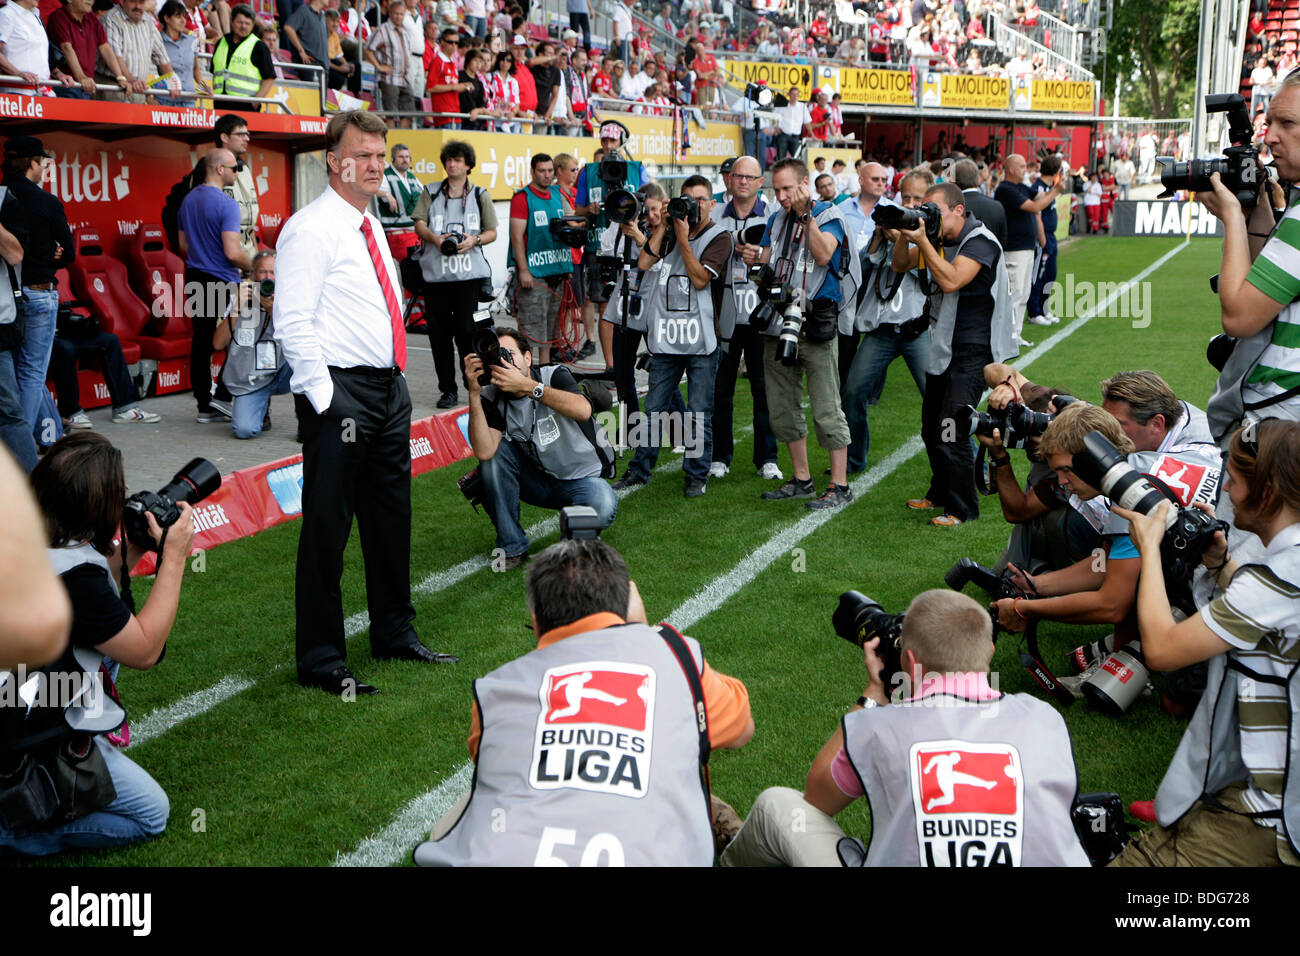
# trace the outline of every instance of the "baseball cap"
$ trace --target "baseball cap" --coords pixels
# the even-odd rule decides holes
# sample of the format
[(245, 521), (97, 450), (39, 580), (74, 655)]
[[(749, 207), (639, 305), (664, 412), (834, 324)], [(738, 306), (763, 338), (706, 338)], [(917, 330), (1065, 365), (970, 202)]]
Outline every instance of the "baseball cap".
[(726, 175), (730, 173), (736, 161), (735, 157), (724, 160), (719, 169), (720, 175)]
[(34, 158), (39, 156), (54, 158), (53, 152), (46, 149), (40, 139), (30, 136), (11, 136), (6, 141), (4, 147), (4, 154), (6, 158), (14, 157), (19, 158)]
[(579, 33), (572, 29), (566, 29), (562, 34), (562, 39), (576, 39), (579, 37)]
[(524, 46), (528, 44), (526, 38), (521, 35), (515, 35), (512, 42), (512, 45), (519, 46)]

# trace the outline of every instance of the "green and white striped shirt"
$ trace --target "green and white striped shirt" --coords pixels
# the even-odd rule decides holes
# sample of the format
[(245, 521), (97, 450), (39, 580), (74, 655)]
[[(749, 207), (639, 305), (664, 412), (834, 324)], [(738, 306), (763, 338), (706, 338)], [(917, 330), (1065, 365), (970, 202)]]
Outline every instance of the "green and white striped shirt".
[[(1241, 664), (1262, 675), (1288, 679), (1300, 662), (1300, 582), (1286, 580), (1270, 568), (1296, 562), (1275, 559), (1300, 548), (1300, 524), (1285, 529), (1270, 544), (1259, 563), (1243, 567), (1234, 577), (1225, 593), (1201, 609), (1202, 619), (1211, 630), (1235, 649), (1230, 652)], [(1258, 812), (1281, 809), (1290, 725), (1299, 715), (1290, 715), (1286, 686), (1256, 681), (1243, 675), (1239, 683), (1238, 706), (1241, 758), (1250, 775), (1241, 799), (1251, 811)]]
[(1300, 295), (1300, 198), (1293, 202), (1279, 225), (1253, 264), (1246, 281), (1284, 306), (1273, 324), (1272, 341), (1249, 376), (1245, 386), (1247, 403), (1270, 397), (1300, 385), (1300, 304), (1295, 301)]

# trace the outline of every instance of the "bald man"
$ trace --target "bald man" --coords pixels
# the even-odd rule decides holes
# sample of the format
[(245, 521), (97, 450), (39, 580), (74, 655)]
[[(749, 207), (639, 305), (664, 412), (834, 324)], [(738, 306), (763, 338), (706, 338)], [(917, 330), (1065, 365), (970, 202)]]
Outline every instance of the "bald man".
[(186, 295), (193, 311), (193, 335), (191, 355), (191, 382), (198, 410), (196, 422), (230, 421), (229, 411), (212, 405), (210, 361), (213, 335), (217, 323), (226, 313), (226, 305), (238, 284), (241, 270), (252, 270), (251, 258), (240, 243), (240, 204), (223, 190), (234, 185), (236, 178), (236, 158), (229, 149), (215, 148), (204, 157), (204, 182), (189, 192), (182, 203), (178, 215), (179, 244), (186, 263), (185, 271)]
[(1024, 182), (1027, 166), (1025, 158), (1018, 154), (1011, 154), (1005, 162), (1005, 177), (994, 192), (994, 197), (1002, 206), (1006, 214), (1007, 234), (1004, 249), (1010, 289), (1014, 341), (1021, 347), (1032, 345), (1021, 334), (1034, 277), (1034, 266), (1040, 228), (1039, 213), (1053, 203), (1064, 190), (1059, 181), (1053, 184), (1050, 189), (1037, 194)]

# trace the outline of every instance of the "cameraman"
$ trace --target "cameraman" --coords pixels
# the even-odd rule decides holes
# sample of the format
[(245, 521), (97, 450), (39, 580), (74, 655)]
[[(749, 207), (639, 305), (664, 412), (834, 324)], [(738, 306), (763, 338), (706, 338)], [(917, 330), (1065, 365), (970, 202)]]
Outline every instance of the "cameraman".
[[(723, 276), (732, 258), (732, 237), (709, 218), (714, 204), (709, 179), (696, 174), (683, 181), (680, 198), (668, 203), (668, 221), (662, 221), (642, 248), (637, 265), (645, 271), (641, 293), (646, 325), (646, 344), (652, 358), (645, 412), (661, 421), (673, 410), (672, 393), (678, 391), (683, 372), (687, 378), (687, 416), (683, 424), (683, 441), (689, 448), (683, 461), (684, 495), (690, 499), (704, 495), (712, 459), (712, 423), (714, 391), (720, 351), (717, 319), (723, 294)], [(648, 483), (659, 454), (660, 436), (648, 428), (617, 489)]]
[[(252, 309), (253, 286), (246, 285), (241, 291), (242, 300), (238, 309), (233, 301), (230, 311), (214, 332), (213, 349), (226, 349), (226, 360), (221, 372), (221, 379), (233, 396), (232, 427), (235, 438), (252, 439), (270, 426), (269, 404), (272, 396), (291, 393), (290, 383), (292, 371), (273, 335), (274, 329), (272, 315), (274, 302), (275, 252), (261, 249), (253, 259), (252, 282), (257, 284), (257, 309)], [(263, 290), (268, 282), (271, 288), (269, 296)]]
[[(1054, 707), (1027, 694), (1002, 695), (987, 682), (993, 648), (990, 617), (973, 599), (952, 591), (931, 589), (917, 596), (908, 607), (902, 623), (901, 660), (908, 690), (891, 698), (874, 638), (865, 645), (868, 687), (814, 760), (802, 795), (788, 787), (771, 788), (760, 793), (747, 820), (720, 858), (723, 866), (836, 866), (842, 862), (836, 847), (845, 846), (845, 863), (875, 866), (992, 865), (1087, 866), (1089, 861), (1072, 825), (1071, 810), (1078, 786), (1069, 731)], [(865, 795), (871, 810), (871, 838), (865, 853), (857, 843), (840, 844), (845, 834), (832, 817)], [(955, 835), (975, 821), (984, 826), (976, 838)], [(1001, 815), (986, 812), (995, 803), (1009, 807)], [(967, 799), (971, 793), (989, 797), (975, 802)]]
[[(1196, 198), (1224, 223), (1224, 243), (1218, 283), (1223, 331), (1237, 340), (1220, 373), (1206, 412), (1214, 438), (1223, 449), (1239, 424), (1268, 417), (1300, 420), (1300, 301), (1300, 271), (1295, 264), (1300, 248), (1293, 223), (1300, 219), (1300, 208), (1287, 205), (1283, 189), (1260, 164), (1257, 177), (1261, 182), (1259, 200), (1247, 219), (1237, 198), (1223, 183), (1217, 172), (1210, 177), (1214, 192), (1199, 191)], [(1265, 143), (1271, 150), (1279, 180), (1288, 183), (1300, 182), (1300, 74), (1292, 72), (1283, 81), (1268, 107)]]
[[(757, 331), (768, 337), (764, 352), (764, 370), (768, 386), (769, 410), (775, 439), (786, 444), (791, 458), (793, 477), (778, 489), (761, 494), (764, 500), (815, 499), (805, 503), (810, 510), (842, 507), (853, 500), (846, 473), (849, 432), (841, 404), (838, 376), (837, 338), (840, 314), (848, 305), (841, 284), (842, 276), (851, 275), (860, 283), (856, 253), (841, 206), (813, 201), (807, 166), (797, 159), (783, 158), (773, 168), (773, 187), (781, 208), (774, 213), (760, 242), (764, 249), (762, 261), (771, 265), (776, 280), (796, 297), (790, 309), (802, 309), (795, 364), (787, 366), (778, 361), (780, 322)], [(818, 441), (829, 453), (831, 480), (825, 492), (817, 498), (807, 456), (807, 425), (802, 403), (804, 373)]]
[(933, 475), (926, 496), (906, 502), (914, 510), (942, 509), (942, 514), (930, 520), (932, 525), (953, 526), (979, 517), (974, 478), (974, 456), (968, 437), (958, 437), (953, 426), (967, 405), (976, 405), (983, 390), (982, 369), (991, 362), (1002, 362), (1017, 354), (1012, 331), (1010, 293), (1002, 249), (986, 227), (967, 213), (965, 196), (954, 183), (939, 183), (927, 191), (924, 198), (937, 206), (941, 215), (939, 238), (944, 251), (935, 248), (923, 225), (911, 230), (901, 230), (894, 248), (892, 267), (901, 274), (924, 264), (933, 285), (928, 308), (931, 318), (929, 355), (922, 410), (922, 434)]
[[(911, 270), (899, 275), (886, 262), (899, 235), (896, 230), (873, 228), (868, 242), (859, 250), (863, 263), (864, 289), (858, 295), (860, 301), (855, 320), (855, 329), (863, 334), (840, 389), (850, 433), (847, 468), (850, 474), (865, 470), (870, 444), (868, 409), (879, 402), (889, 367), (897, 357), (902, 356), (923, 398), (926, 384), (925, 368), (929, 350), (928, 320), (923, 317), (926, 302), (919, 271)], [(928, 169), (911, 170), (901, 181), (899, 194), (902, 206), (911, 210), (921, 206), (926, 190), (935, 183)], [(875, 163), (865, 165), (862, 180), (867, 181), (869, 172), (884, 169)], [(865, 188), (849, 209), (859, 205), (869, 189)], [(882, 198), (880, 204), (893, 205)]]
[[(482, 247), (496, 241), (498, 224), (493, 202), (487, 190), (468, 182), (468, 176), (476, 164), (476, 153), (470, 144), (455, 139), (444, 143), (439, 158), (448, 178), (427, 185), (416, 203), (413, 215), (415, 232), (424, 244), (420, 264), (424, 287), (425, 311), (439, 388), (438, 408), (454, 408), (458, 404), (455, 353), (458, 349), (461, 362), (472, 352), (473, 315), (491, 288), (492, 271)], [(440, 247), (451, 238), (456, 250), (452, 255), (444, 255)]]
[(491, 385), (478, 384), (484, 366), (477, 352), (465, 357), (465, 372), (469, 385), (469, 442), (479, 463), (486, 492), (486, 507), (497, 530), (497, 547), (504, 556), (504, 569), (517, 568), (527, 554), (528, 542), (520, 524), (520, 501), (544, 508), (558, 509), (572, 504), (594, 507), (604, 527), (611, 525), (617, 512), (617, 498), (602, 474), (613, 465), (614, 454), (602, 427), (593, 420), (593, 407), (566, 366), (550, 365), (534, 369), (531, 352), (520, 333), (501, 328), (498, 363), (491, 366)]
[[(414, 851), (417, 865), (553, 865), (605, 858), (612, 865), (712, 865), (714, 855), (708, 786), (701, 765), (702, 749), (740, 749), (755, 733), (745, 684), (710, 668), (697, 642), (669, 627), (648, 628), (645, 608), (620, 554), (601, 540), (558, 541), (534, 559), (527, 574), (528, 603), (538, 648), (475, 682), (469, 749), (476, 766), (473, 791), (436, 823), (430, 841)], [(608, 745), (583, 746), (573, 728), (573, 718), (580, 720)], [(510, 826), (504, 831), (497, 824), (500, 809), (509, 814)], [(695, 717), (701, 704), (707, 719), (707, 732)]]
[[(119, 594), (119, 584), (145, 552), (135, 542), (113, 543), (120, 532), (126, 492), (121, 453), (106, 439), (92, 432), (78, 432), (61, 439), (47, 452), (30, 477), (45, 518), (50, 562), (61, 578), (72, 605), (72, 629), (67, 652), (44, 671), (50, 686), (65, 684), (68, 676), (79, 673), (102, 682), (111, 694), (119, 664), (148, 671), (161, 658), (177, 612), (182, 579), (194, 532), (190, 505), (179, 503), (180, 518), (163, 532), (150, 512), (145, 514), (150, 533), (161, 549), (155, 582), (138, 616), (132, 612), (132, 603)], [(24, 766), (74, 760), (81, 775), (109, 776), (116, 797), (99, 807), (75, 804), (79, 817), (54, 828), (36, 825), (14, 828), (0, 818), (0, 847), (31, 855), (50, 855), (68, 848), (120, 846), (161, 834), (170, 812), (166, 795), (151, 777), (100, 734), (92, 737), (74, 731), (65, 719), (64, 701), (48, 701), (46, 706), (0, 708), (0, 791), (24, 771)], [(79, 649), (104, 670), (87, 669), (74, 653)], [(64, 794), (56, 817), (70, 810), (72, 794)]]
[(1118, 866), (1231, 866), (1300, 865), (1300, 800), (1294, 774), (1300, 680), (1300, 482), (1300, 423), (1265, 420), (1248, 424), (1229, 439), (1227, 491), (1234, 507), (1234, 527), (1257, 535), (1266, 546), (1260, 561), (1238, 567), (1220, 534), (1201, 560), (1226, 591), (1186, 620), (1175, 622), (1163, 587), (1160, 549), (1167, 503), (1145, 516), (1117, 509), (1116, 513), (1131, 521), (1143, 571), (1138, 597), (1138, 619), (1146, 661), (1154, 668), (1170, 670), (1209, 660), (1207, 687), (1156, 795), (1157, 826), (1140, 834), (1111, 865)]
[(515, 297), (516, 315), (519, 329), (532, 344), (539, 365), (549, 364), (551, 346), (555, 339), (558, 311), (563, 298), (563, 288), (573, 270), (573, 261), (570, 248), (551, 233), (548, 223), (563, 216), (563, 197), (558, 185), (554, 185), (554, 165), (551, 155), (538, 153), (531, 157), (531, 182), (512, 197), (510, 208), (510, 241), (518, 286)]
[[(624, 142), (626, 130), (619, 122), (607, 122), (600, 125), (600, 155), (605, 157), (604, 161), (585, 164), (578, 176), (575, 213), (588, 216), (593, 228), (584, 254), (588, 262), (594, 261), (599, 249), (599, 237), (610, 223), (603, 210), (605, 198), (613, 191), (623, 189), (635, 192), (643, 185), (644, 177), (641, 162), (619, 160), (616, 154)], [(597, 344), (591, 338), (597, 331), (597, 318), (604, 310), (608, 295), (596, 269), (588, 269), (586, 273), (586, 303), (583, 309), (584, 326), (589, 339), (578, 352), (578, 360), (583, 360), (594, 353)], [(618, 162), (625, 163), (624, 175), (619, 179), (611, 178), (611, 171)], [(602, 356), (606, 367), (611, 366), (610, 355)], [(602, 178), (602, 167), (606, 174)]]
[(734, 453), (733, 422), (734, 396), (740, 361), (745, 360), (753, 407), (754, 442), (753, 463), (762, 478), (778, 480), (782, 478), (777, 462), (778, 450), (768, 414), (762, 340), (750, 322), (750, 316), (758, 304), (756, 284), (748, 278), (748, 268), (759, 261), (763, 250), (757, 243), (746, 244), (742, 240), (747, 229), (765, 224), (770, 209), (760, 192), (763, 177), (759, 161), (750, 155), (735, 158), (729, 177), (731, 200), (714, 207), (712, 216), (724, 230), (733, 235), (733, 253), (724, 274), (724, 287), (719, 322), (723, 351), (719, 362), (714, 401), (714, 444), (709, 476), (720, 477), (728, 474)]

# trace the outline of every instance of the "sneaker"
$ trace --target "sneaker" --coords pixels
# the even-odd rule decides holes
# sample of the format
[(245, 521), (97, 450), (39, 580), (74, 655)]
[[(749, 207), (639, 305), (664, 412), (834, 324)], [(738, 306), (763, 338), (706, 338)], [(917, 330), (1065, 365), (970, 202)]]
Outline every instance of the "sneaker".
[(459, 403), (458, 394), (454, 392), (443, 392), (435, 406), (440, 409), (451, 409), (456, 407)]
[(763, 463), (758, 472), (759, 476), (766, 480), (783, 480), (783, 474), (775, 461), (769, 461)]
[(1082, 688), (1083, 684), (1088, 681), (1100, 666), (1101, 660), (1097, 660), (1078, 675), (1057, 677), (1057, 682), (1077, 699), (1084, 699), (1084, 694)]
[(113, 415), (112, 421), (116, 424), (139, 423), (156, 423), (160, 421), (160, 416), (155, 413), (145, 411), (136, 406)]
[(529, 555), (525, 552), (518, 555), (508, 555), (504, 557), (500, 565), (501, 571), (507, 571), (517, 569), (528, 559)]
[(779, 489), (762, 493), (761, 498), (765, 500), (808, 499), (815, 497), (815, 487), (811, 479), (801, 480), (793, 478), (784, 483)]
[(596, 350), (596, 346), (593, 341), (589, 340), (577, 351), (576, 360), (581, 361), (589, 357), (594, 354)]
[(1026, 339), (1022, 336), (1017, 336), (1016, 345), (1021, 348), (1026, 348), (1033, 347), (1034, 343)]
[(930, 519), (930, 524), (936, 526), (950, 527), (962, 524), (964, 520), (950, 514), (945, 514)]
[(1114, 634), (1112, 633), (1099, 641), (1077, 647), (1070, 653), (1067, 665), (1070, 672), (1074, 674), (1082, 673), (1088, 670), (1111, 654), (1114, 649)]
[(1043, 315), (1038, 315), (1036, 316), (1032, 316), (1027, 319), (1028, 323), (1037, 326), (1047, 326), (1053, 323)]
[(686, 478), (684, 485), (684, 496), (688, 498), (696, 498), (704, 495), (706, 488), (706, 480), (698, 479)]
[(231, 403), (212, 399), (209, 406), (214, 410), (224, 415), (229, 419), (233, 419), (233, 407)]
[(265, 414), (262, 424), (262, 431), (265, 432), (270, 430), (272, 426), (271, 417), (268, 410)]
[(830, 484), (822, 495), (814, 500), (806, 502), (805, 507), (810, 510), (819, 510), (843, 507), (853, 500), (853, 494), (847, 485)]
[(1048, 311), (1045, 310), (1042, 317), (1051, 325), (1058, 324), (1061, 320), (1061, 319)]
[(729, 466), (723, 462), (715, 461), (711, 463), (708, 474), (709, 478), (718, 478), (725, 477), (729, 472)]
[(69, 430), (86, 430), (93, 429), (94, 425), (83, 410), (79, 410), (72, 416), (64, 421), (65, 428)]
[(202, 424), (226, 422), (231, 420), (231, 416), (226, 414), (215, 407), (213, 407), (207, 410), (198, 412), (195, 421)]
[(923, 498), (917, 499), (911, 499), (906, 502), (906, 507), (912, 510), (936, 510), (937, 506), (927, 498)]
[(648, 483), (645, 479), (633, 473), (630, 470), (625, 472), (622, 478), (612, 484), (615, 490), (623, 490)]

